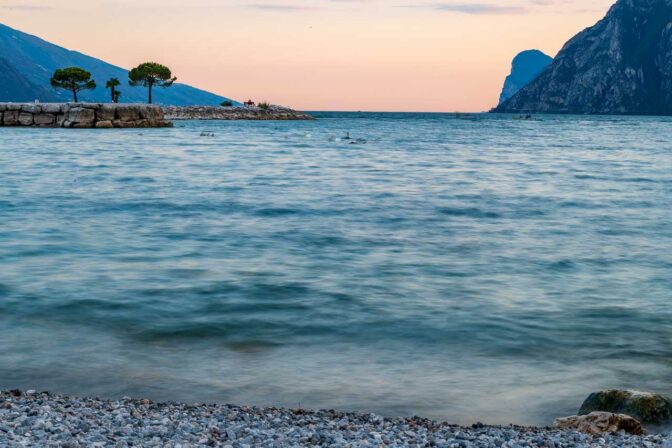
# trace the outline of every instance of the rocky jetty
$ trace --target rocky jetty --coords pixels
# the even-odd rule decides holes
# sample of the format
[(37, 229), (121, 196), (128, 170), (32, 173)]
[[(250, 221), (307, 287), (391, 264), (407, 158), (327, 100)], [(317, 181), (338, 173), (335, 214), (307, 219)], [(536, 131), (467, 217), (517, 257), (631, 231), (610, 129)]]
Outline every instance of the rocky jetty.
[(553, 59), (549, 56), (538, 50), (527, 50), (520, 53), (513, 59), (511, 71), (505, 80), (503, 88), (500, 97), (500, 104), (504, 102), (513, 96), (532, 81), (552, 63)]
[(175, 120), (314, 120), (313, 117), (305, 113), (279, 106), (271, 106), (267, 108), (255, 107), (222, 107), (200, 106), (185, 106), (181, 107), (173, 106), (164, 107), (166, 119)]
[(596, 25), (581, 32), (567, 43), (547, 69), (538, 77), (510, 99), (494, 109), (495, 112), (516, 113), (634, 114), (672, 114), (672, 0), (619, 0)]
[(409, 418), (386, 418), (372, 414), (343, 413), (334, 411), (314, 411), (205, 404), (154, 403), (149, 400), (75, 398), (34, 392), (9, 391), (0, 393), (0, 446), (79, 447), (227, 447), (231, 448), (254, 447), (414, 447), (467, 448), (524, 447), (568, 448), (573, 447), (670, 448), (672, 439), (663, 435), (640, 436), (627, 434), (623, 431), (594, 435), (571, 429), (566, 430), (513, 426), (489, 426), (478, 423), (467, 428), (417, 417)]
[(171, 127), (173, 123), (164, 118), (164, 113), (161, 107), (152, 105), (126, 104), (78, 103), (45, 103), (41, 104), (29, 103), (0, 103), (0, 126), (13, 126), (65, 128), (154, 128)]

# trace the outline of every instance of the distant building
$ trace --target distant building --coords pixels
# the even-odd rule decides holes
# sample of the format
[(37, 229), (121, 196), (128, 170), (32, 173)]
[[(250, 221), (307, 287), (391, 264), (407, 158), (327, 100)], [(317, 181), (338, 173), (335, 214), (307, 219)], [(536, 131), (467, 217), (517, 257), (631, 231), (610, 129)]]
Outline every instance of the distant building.
[(248, 99), (248, 101), (244, 103), (244, 105), (249, 107), (253, 107), (257, 104), (255, 102), (250, 99), (249, 101)]

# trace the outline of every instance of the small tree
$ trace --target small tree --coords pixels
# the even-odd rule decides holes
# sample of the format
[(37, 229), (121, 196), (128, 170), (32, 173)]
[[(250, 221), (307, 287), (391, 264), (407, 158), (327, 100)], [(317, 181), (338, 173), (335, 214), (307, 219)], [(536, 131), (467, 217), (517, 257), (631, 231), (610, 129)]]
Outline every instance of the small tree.
[(231, 107), (233, 106), (233, 102), (229, 100), (227, 100), (221, 103), (222, 108), (223, 107)]
[(118, 78), (112, 78), (106, 82), (106, 89), (110, 89), (111, 98), (113, 103), (118, 103), (121, 92), (115, 89), (121, 84)]
[(78, 92), (84, 90), (92, 90), (96, 88), (96, 84), (94, 80), (91, 79), (91, 73), (78, 67), (69, 67), (71, 68), (60, 69), (56, 70), (53, 76), (50, 80), (52, 87), (71, 91), (73, 94), (74, 103), (78, 103)]
[(178, 78), (172, 76), (171, 70), (167, 67), (157, 63), (150, 62), (148, 63), (144, 63), (133, 69), (129, 73), (129, 84), (132, 86), (142, 86), (148, 88), (148, 103), (151, 105), (153, 100), (152, 93), (154, 86), (165, 88), (172, 86), (177, 79)]

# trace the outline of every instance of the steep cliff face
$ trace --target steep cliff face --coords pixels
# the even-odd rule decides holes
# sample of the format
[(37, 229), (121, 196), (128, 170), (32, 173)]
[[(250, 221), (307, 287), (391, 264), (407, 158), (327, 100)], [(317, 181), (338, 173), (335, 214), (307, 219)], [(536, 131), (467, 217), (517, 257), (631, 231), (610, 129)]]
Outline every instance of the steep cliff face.
[(513, 59), (511, 72), (506, 79), (500, 97), (500, 104), (504, 102), (513, 96), (532, 81), (546, 68), (550, 65), (553, 59), (549, 56), (538, 50), (528, 50), (520, 53)]
[(672, 114), (672, 0), (619, 0), (610, 10), (605, 18), (592, 27), (581, 32), (567, 43), (548, 68), (537, 78), (510, 99), (496, 108), (496, 112), (578, 113), (583, 114)]

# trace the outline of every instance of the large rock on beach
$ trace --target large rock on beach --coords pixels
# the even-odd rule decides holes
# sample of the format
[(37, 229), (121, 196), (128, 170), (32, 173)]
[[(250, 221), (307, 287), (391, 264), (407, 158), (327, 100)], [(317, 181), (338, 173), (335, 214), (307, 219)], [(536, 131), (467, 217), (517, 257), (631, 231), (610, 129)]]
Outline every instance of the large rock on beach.
[(630, 415), (645, 424), (659, 425), (672, 422), (672, 400), (662, 395), (644, 392), (623, 390), (607, 390), (591, 394), (584, 402), (579, 411), (579, 415), (586, 415), (597, 411), (624, 414)]
[(586, 434), (597, 435), (601, 435), (609, 433), (617, 433), (624, 430), (626, 434), (637, 435), (643, 435), (646, 433), (640, 422), (633, 418), (627, 415), (604, 412), (594, 412), (587, 415), (583, 415), (560, 418), (555, 420), (555, 427), (564, 430), (576, 430)]

